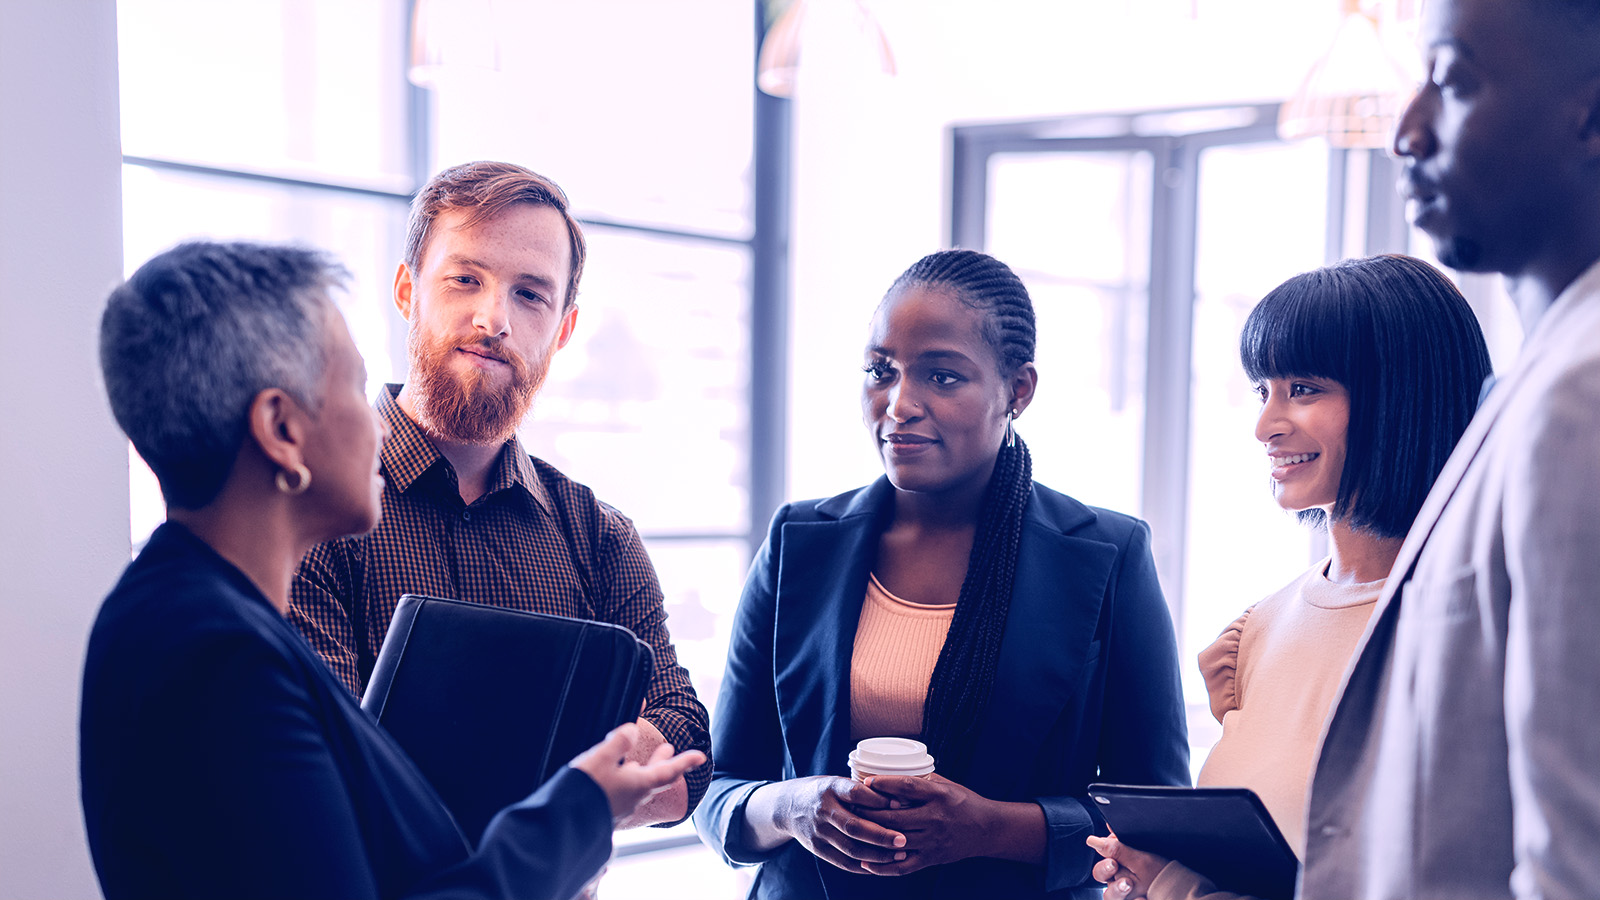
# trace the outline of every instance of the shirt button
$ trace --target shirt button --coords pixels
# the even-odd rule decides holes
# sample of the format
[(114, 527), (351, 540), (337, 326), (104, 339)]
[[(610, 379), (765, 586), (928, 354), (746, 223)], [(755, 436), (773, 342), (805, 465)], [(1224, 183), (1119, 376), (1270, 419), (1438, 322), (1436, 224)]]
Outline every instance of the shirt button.
[(1321, 836), (1327, 838), (1331, 838), (1340, 836), (1344, 833), (1345, 829), (1339, 826), (1330, 824), (1322, 826), (1319, 830)]
[(472, 516), (472, 515), (469, 509), (464, 509), (462, 513), (462, 517), (463, 521), (470, 521)]

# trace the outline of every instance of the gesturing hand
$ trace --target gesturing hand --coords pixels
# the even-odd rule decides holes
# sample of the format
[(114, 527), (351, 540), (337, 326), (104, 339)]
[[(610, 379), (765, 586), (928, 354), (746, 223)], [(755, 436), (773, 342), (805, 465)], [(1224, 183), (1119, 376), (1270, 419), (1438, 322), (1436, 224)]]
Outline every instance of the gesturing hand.
[(811, 776), (773, 784), (782, 793), (776, 798), (775, 823), (782, 832), (792, 837), (817, 857), (847, 871), (859, 873), (872, 863), (885, 863), (905, 858), (903, 835), (861, 817), (858, 812), (887, 809), (890, 800), (848, 778), (833, 776)]
[(696, 749), (675, 755), (669, 743), (661, 743), (644, 763), (629, 761), (626, 757), (639, 738), (639, 727), (634, 723), (627, 723), (613, 730), (602, 741), (572, 760), (571, 766), (588, 774), (603, 790), (609, 802), (614, 824), (625, 818), (657, 791), (671, 784), (690, 770), (705, 763), (705, 755)]
[(890, 798), (889, 808), (864, 812), (875, 823), (902, 832), (906, 839), (904, 859), (889, 863), (865, 865), (866, 871), (882, 875), (903, 875), (928, 866), (948, 863), (983, 854), (992, 811), (992, 802), (959, 784), (934, 774), (924, 777), (874, 776), (866, 783), (873, 791)]
[(1150, 885), (1169, 861), (1163, 857), (1123, 845), (1114, 834), (1108, 837), (1089, 836), (1086, 840), (1087, 845), (1105, 857), (1092, 868), (1093, 878), (1107, 885), (1105, 895), (1108, 900), (1138, 900), (1145, 897)]

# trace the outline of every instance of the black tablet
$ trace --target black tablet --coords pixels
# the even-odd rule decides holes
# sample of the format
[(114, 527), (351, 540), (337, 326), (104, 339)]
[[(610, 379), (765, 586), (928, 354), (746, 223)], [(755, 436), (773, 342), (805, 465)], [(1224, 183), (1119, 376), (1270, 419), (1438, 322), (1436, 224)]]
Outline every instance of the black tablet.
[(1121, 842), (1125, 845), (1176, 860), (1211, 880), (1220, 889), (1270, 900), (1292, 900), (1299, 864), (1293, 852), (1255, 792), (1245, 788), (1202, 788), (1092, 784), (1087, 792)]

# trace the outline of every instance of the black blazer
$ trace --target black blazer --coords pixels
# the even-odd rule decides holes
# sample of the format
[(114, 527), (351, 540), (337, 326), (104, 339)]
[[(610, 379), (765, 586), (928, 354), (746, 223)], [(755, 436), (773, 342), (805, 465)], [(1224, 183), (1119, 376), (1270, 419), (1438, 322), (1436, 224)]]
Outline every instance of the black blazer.
[(894, 494), (886, 478), (871, 486), (829, 499), (791, 504), (779, 510), (750, 573), (733, 629), (727, 668), (713, 722), (714, 780), (694, 818), (704, 839), (733, 864), (762, 864), (752, 896), (761, 898), (918, 897), (1099, 897), (1088, 870), (1097, 857), (1083, 842), (1088, 833), (1106, 833), (1085, 788), (1095, 780), (1141, 784), (1189, 784), (1188, 745), (1172, 622), (1159, 587), (1144, 523), (1119, 513), (1089, 507), (1037, 484), (1025, 510), (1014, 589), (993, 695), (965, 786), (990, 799), (1037, 802), (1045, 812), (1048, 832), (1047, 864), (1032, 866), (991, 859), (973, 859), (896, 878), (845, 873), (792, 842), (764, 855), (743, 847), (743, 807), (753, 789), (768, 781), (820, 774), (846, 775), (850, 738), (849, 665), (869, 572)]
[(471, 850), (431, 787), (247, 577), (182, 526), (169, 523), (158, 529), (103, 604), (90, 638), (84, 676), (80, 731), (82, 796), (90, 848), (107, 900), (126, 898), (296, 898), (486, 897), (569, 898), (608, 859), (611, 830), (609, 804), (597, 785), (581, 772), (565, 768), (530, 798), (504, 811), (491, 823), (477, 851)]

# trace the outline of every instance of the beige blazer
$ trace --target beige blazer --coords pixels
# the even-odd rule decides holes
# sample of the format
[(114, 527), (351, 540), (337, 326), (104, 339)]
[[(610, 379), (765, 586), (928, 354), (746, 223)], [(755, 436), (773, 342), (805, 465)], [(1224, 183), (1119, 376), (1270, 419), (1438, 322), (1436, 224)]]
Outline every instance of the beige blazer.
[(1316, 900), (1404, 898), (1600, 897), (1600, 268), (1597, 263), (1557, 299), (1528, 338), (1518, 360), (1489, 395), (1447, 464), (1408, 535), (1330, 717), (1310, 786), (1306, 859), (1299, 896)]

